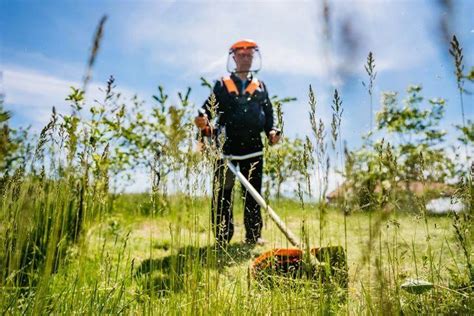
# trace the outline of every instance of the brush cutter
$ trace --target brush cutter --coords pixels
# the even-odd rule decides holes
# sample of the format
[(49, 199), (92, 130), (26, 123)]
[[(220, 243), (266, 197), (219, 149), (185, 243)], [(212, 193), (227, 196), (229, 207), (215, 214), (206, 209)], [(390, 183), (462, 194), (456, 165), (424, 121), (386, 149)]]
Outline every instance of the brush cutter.
[(294, 278), (306, 276), (311, 279), (334, 282), (344, 287), (347, 287), (348, 278), (346, 254), (342, 246), (314, 248), (310, 249), (308, 245), (304, 245), (297, 236), (293, 234), (272, 208), (268, 205), (260, 194), (255, 189), (231, 161), (251, 158), (263, 154), (261, 152), (244, 156), (224, 156), (227, 162), (228, 167), (252, 196), (255, 200), (268, 214), (273, 221), (288, 240), (295, 248), (281, 248), (273, 249), (262, 254), (253, 261), (251, 268), (254, 276), (259, 279), (268, 279), (269, 276), (280, 276)]

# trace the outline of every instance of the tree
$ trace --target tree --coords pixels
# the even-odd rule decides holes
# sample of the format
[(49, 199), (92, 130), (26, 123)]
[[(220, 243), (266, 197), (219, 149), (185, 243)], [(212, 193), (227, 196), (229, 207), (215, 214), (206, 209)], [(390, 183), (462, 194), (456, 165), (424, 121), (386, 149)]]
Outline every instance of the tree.
[[(378, 204), (388, 190), (401, 191), (410, 195), (409, 184), (414, 181), (445, 182), (455, 176), (455, 166), (444, 148), (446, 131), (442, 130), (440, 123), (444, 115), (445, 99), (428, 99), (428, 105), (424, 104), (424, 99), (421, 94), (423, 88), (417, 84), (407, 87), (407, 95), (403, 102), (403, 106), (399, 105), (397, 92), (384, 92), (381, 99), (382, 108), (376, 115), (376, 130), (386, 137), (373, 143), (366, 140), (360, 149), (350, 152), (346, 151), (346, 162), (345, 175), (347, 180), (346, 185), (351, 193), (353, 199), (359, 206), (372, 207)], [(404, 185), (404, 189), (400, 188), (400, 184)]]
[(26, 153), (27, 133), (28, 129), (14, 129), (9, 126), (9, 121), (11, 117), (11, 113), (5, 110), (3, 104), (3, 98), (0, 94), (0, 175), (9, 172), (15, 166), (16, 162), (25, 158)]

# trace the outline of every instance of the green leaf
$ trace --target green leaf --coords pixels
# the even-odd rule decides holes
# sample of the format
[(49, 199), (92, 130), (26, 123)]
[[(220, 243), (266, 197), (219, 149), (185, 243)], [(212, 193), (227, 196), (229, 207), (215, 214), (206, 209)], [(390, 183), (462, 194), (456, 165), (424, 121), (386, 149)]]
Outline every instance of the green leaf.
[(412, 294), (421, 294), (432, 289), (434, 286), (433, 284), (427, 281), (418, 279), (407, 279), (406, 282), (401, 285), (401, 288), (406, 291)]

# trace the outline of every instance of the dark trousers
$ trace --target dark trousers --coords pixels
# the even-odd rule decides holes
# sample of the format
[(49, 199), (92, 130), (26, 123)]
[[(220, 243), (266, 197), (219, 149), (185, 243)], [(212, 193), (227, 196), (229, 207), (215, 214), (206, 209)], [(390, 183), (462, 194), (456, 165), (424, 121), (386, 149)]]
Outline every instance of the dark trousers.
[[(232, 193), (235, 180), (235, 176), (227, 166), (225, 160), (218, 160), (215, 170), (213, 185), (212, 214), (211, 213), (216, 240), (219, 243), (228, 243), (232, 238), (234, 231), (232, 204)], [(246, 189), (242, 186), (242, 196), (245, 201), (244, 216), (244, 223), (246, 231), (246, 241), (252, 243), (256, 242), (261, 235), (262, 225), (262, 217), (259, 205)], [(242, 160), (232, 160), (234, 166), (239, 166), (241, 172), (257, 191), (261, 194), (263, 166), (263, 156)]]

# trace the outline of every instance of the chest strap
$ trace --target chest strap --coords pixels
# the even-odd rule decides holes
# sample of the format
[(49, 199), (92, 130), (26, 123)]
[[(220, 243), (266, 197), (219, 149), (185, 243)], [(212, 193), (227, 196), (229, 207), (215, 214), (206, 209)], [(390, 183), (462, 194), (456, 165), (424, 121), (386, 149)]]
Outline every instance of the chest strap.
[[(229, 93), (233, 93), (239, 96), (239, 92), (233, 80), (228, 76), (227, 77), (223, 77), (222, 80), (226, 88)], [(258, 79), (254, 78), (249, 84), (245, 90), (245, 93), (247, 93), (251, 95), (257, 90), (260, 85)]]

